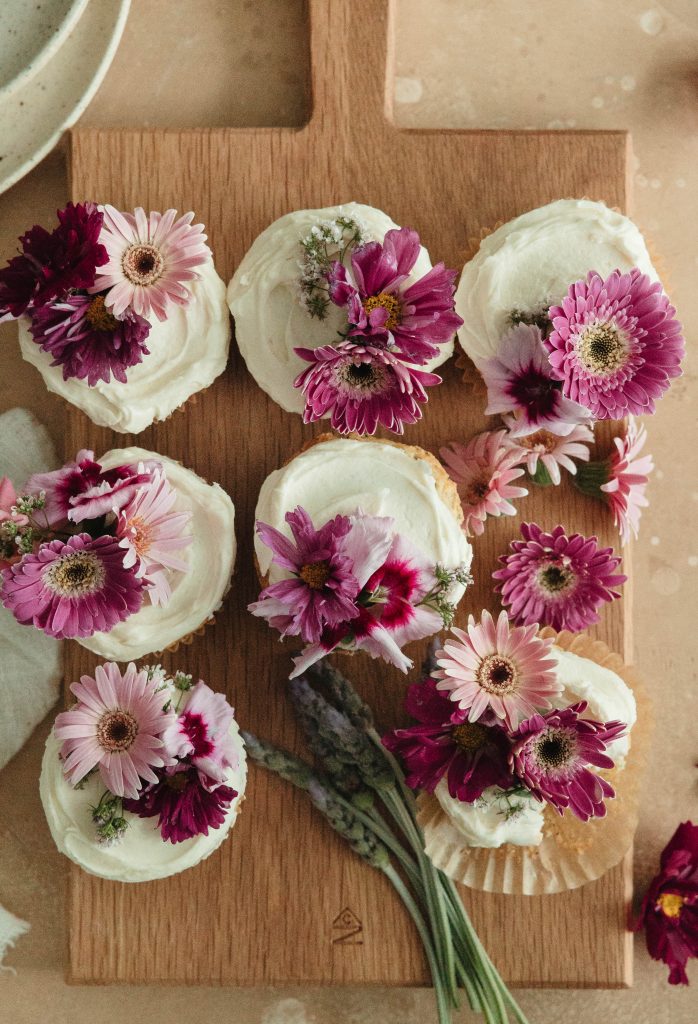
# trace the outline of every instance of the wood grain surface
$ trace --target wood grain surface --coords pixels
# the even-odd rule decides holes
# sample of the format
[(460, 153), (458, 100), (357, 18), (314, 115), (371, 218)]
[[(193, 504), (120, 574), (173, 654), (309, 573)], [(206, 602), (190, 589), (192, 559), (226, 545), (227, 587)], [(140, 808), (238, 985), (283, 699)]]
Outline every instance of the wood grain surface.
[[(391, 123), (391, 4), (382, 0), (311, 0), (313, 115), (303, 129), (77, 130), (72, 133), (72, 197), (132, 207), (193, 209), (208, 229), (219, 273), (228, 280), (257, 233), (286, 211), (356, 200), (384, 209), (397, 223), (416, 227), (434, 259), (460, 269), (472, 239), (482, 229), (557, 198), (587, 196), (626, 208), (627, 136), (621, 132), (519, 132), (399, 130)], [(384, 879), (348, 851), (302, 797), (285, 784), (253, 768), (241, 819), (222, 848), (201, 866), (171, 879), (144, 885), (109, 884), (72, 868), (69, 907), (69, 977), (73, 982), (286, 983), (415, 985), (429, 977), (412, 925)], [(256, 386), (234, 346), (226, 374), (184, 409), (138, 436), (137, 444), (176, 458), (229, 491), (237, 507), (238, 565), (232, 590), (213, 627), (163, 663), (189, 670), (228, 694), (243, 726), (285, 746), (302, 748), (284, 689), (291, 657), (267, 627), (244, 610), (258, 592), (252, 560), (253, 513), (260, 483), (317, 431), (281, 410)], [(574, 892), (545, 898), (503, 897), (464, 891), (463, 897), (484, 943), (511, 985), (618, 987), (631, 983), (631, 944), (624, 925), (631, 884), (631, 857), (599, 881)], [(459, 618), (496, 606), (489, 576), (523, 518), (599, 535), (604, 543), (618, 544), (610, 518), (597, 503), (580, 497), (565, 481), (560, 488), (533, 489), (516, 519), (491, 520), (474, 545), (474, 584), (461, 604)], [(451, 361), (421, 423), (407, 429), (405, 440), (435, 451), (449, 439), (465, 440), (485, 427), (483, 390), (473, 372), (466, 384)], [(342, 660), (386, 727), (400, 720), (405, 677), (382, 664), (360, 656)], [(67, 409), (66, 456), (85, 446), (99, 453), (134, 439), (94, 427), (78, 410)], [(629, 653), (629, 586), (622, 601), (606, 608), (596, 634), (620, 653)], [(68, 682), (94, 664), (93, 656), (71, 643), (65, 668)], [(598, 451), (607, 452), (612, 431), (606, 426), (597, 433)], [(409, 652), (419, 661), (421, 644)]]

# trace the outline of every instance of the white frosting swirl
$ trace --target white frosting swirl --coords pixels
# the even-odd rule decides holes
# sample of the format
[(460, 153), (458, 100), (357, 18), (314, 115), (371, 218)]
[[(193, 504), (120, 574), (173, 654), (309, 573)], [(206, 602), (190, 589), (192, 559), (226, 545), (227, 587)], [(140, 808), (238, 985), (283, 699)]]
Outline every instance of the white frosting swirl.
[[(268, 476), (262, 485), (257, 504), (255, 518), (273, 526), (288, 536), (291, 532), (283, 517), (301, 504), (310, 515), (315, 525), (320, 526), (335, 515), (352, 513), (359, 507), (367, 514), (394, 517), (397, 532), (404, 535), (435, 563), (451, 568), (463, 565), (468, 569), (472, 559), (472, 549), (455, 514), (440, 495), (431, 464), (424, 458), (416, 457), (408, 447), (343, 437), (317, 443)], [(284, 576), (284, 571), (271, 563), (272, 553), (255, 533), (255, 550), (261, 574), (273, 582)], [(450, 599), (456, 604), (466, 589), (458, 585), (453, 588)]]
[[(294, 353), (294, 347), (314, 348), (337, 341), (337, 331), (345, 329), (347, 321), (344, 310), (330, 303), (326, 320), (311, 317), (301, 303), (299, 286), (301, 251), (300, 242), (316, 224), (342, 216), (354, 219), (361, 226), (364, 240), (382, 242), (388, 230), (399, 227), (384, 212), (368, 206), (351, 202), (341, 205), (319, 209), (295, 211), (276, 220), (257, 237), (236, 271), (228, 287), (228, 303), (235, 320), (235, 333), (238, 346), (250, 372), (262, 389), (286, 411), (302, 413), (305, 405), (302, 393), (293, 386), (293, 380), (309, 365)], [(412, 283), (430, 270), (432, 265), (427, 251), (423, 246), (407, 283)], [(421, 368), (430, 372), (448, 359), (453, 351), (453, 340), (440, 346), (439, 355)]]
[[(463, 835), (469, 845), (475, 847), (498, 847), (506, 843), (517, 845), (539, 845), (542, 841), (543, 811), (544, 805), (531, 796), (518, 794), (508, 800), (498, 787), (487, 788), (479, 801), (469, 804), (450, 797), (446, 780), (441, 780), (434, 793), (453, 826)], [(611, 670), (591, 660), (553, 646), (550, 654), (557, 664), (556, 674), (564, 689), (554, 701), (555, 707), (564, 708), (583, 699), (589, 703), (583, 717), (602, 722), (617, 720), (627, 723), (627, 734), (608, 744), (607, 751), (620, 770), (624, 767), (630, 746), (630, 732), (636, 721), (637, 713), (634, 695), (623, 679)], [(512, 815), (510, 805), (514, 803), (522, 808)]]
[(209, 484), (195, 473), (168, 457), (139, 448), (113, 449), (98, 460), (105, 469), (123, 464), (156, 459), (163, 464), (168, 481), (178, 491), (174, 511), (191, 511), (190, 529), (193, 537), (192, 543), (180, 553), (189, 564), (189, 572), (171, 572), (169, 579), (172, 590), (171, 599), (165, 607), (154, 607), (146, 598), (140, 610), (118, 624), (110, 632), (99, 632), (78, 641), (84, 646), (107, 660), (126, 662), (163, 649), (191, 633), (207, 621), (220, 606), (227, 591), (235, 564), (236, 544), (234, 529), (235, 506), (227, 494), (218, 484)]
[(561, 301), (572, 282), (585, 278), (590, 269), (606, 276), (616, 269), (627, 271), (636, 266), (654, 280), (658, 279), (642, 235), (630, 219), (599, 202), (567, 199), (554, 202), (526, 213), (503, 225), (483, 240), (477, 254), (464, 267), (456, 293), (456, 311), (465, 322), (458, 332), (459, 343), (476, 365), (497, 353), (502, 337), (510, 326), (509, 317), (513, 311), (535, 312)]
[(19, 320), (19, 343), (24, 358), (39, 370), (48, 388), (85, 412), (95, 424), (123, 433), (139, 433), (155, 421), (163, 420), (195, 393), (209, 386), (226, 368), (231, 332), (230, 320), (225, 300), (225, 287), (210, 258), (196, 270), (202, 276), (191, 283), (192, 296), (188, 307), (171, 305), (165, 323), (153, 318), (146, 344), (150, 352), (139, 364), (127, 370), (127, 384), (113, 379), (108, 383), (101, 381), (91, 388), (85, 380), (74, 378), (63, 380), (62, 366), (51, 366), (53, 359), (50, 353), (43, 352), (30, 334), (28, 317)]
[(40, 778), (40, 795), (52, 838), (61, 852), (89, 873), (109, 880), (125, 882), (141, 882), (164, 878), (195, 866), (220, 846), (236, 821), (244, 796), (247, 775), (246, 754), (237, 723), (233, 720), (230, 729), (238, 755), (238, 765), (228, 771), (224, 784), (233, 788), (238, 794), (230, 805), (224, 822), (219, 828), (176, 844), (163, 841), (157, 826), (157, 818), (141, 818), (126, 811), (128, 827), (121, 841), (111, 847), (97, 842), (90, 807), (96, 806), (105, 788), (98, 773), (92, 773), (82, 789), (75, 789), (65, 778), (59, 757), (61, 745), (52, 730), (46, 742)]

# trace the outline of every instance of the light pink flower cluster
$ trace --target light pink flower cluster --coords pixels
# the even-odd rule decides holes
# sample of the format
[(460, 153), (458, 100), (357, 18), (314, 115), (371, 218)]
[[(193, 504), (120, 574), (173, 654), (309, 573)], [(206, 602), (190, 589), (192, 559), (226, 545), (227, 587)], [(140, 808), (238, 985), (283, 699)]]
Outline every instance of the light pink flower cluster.
[(97, 839), (106, 843), (120, 839), (128, 826), (121, 812), (129, 811), (142, 817), (157, 817), (162, 839), (175, 844), (220, 827), (237, 792), (228, 785), (230, 771), (237, 767), (238, 756), (231, 733), (234, 711), (223, 695), (212, 691), (202, 680), (193, 685), (191, 677), (178, 672), (170, 679), (160, 670), (139, 670), (131, 663), (123, 674), (114, 662), (97, 666), (94, 677), (84, 676), (70, 687), (78, 703), (55, 719), (54, 734), (61, 743), (60, 754), (65, 778), (75, 787), (97, 769), (107, 792), (93, 811)]
[(314, 349), (298, 347), (295, 352), (310, 365), (293, 382), (305, 395), (304, 422), (311, 422), (330, 415), (333, 428), (343, 433), (373, 434), (380, 423), (396, 433), (403, 433), (405, 423), (415, 423), (422, 415), (421, 404), (427, 401), (426, 389), (442, 382), (438, 375), (417, 369), (439, 354), (440, 346), (452, 339), (462, 321), (454, 311), (455, 272), (439, 264), (414, 281), (415, 268), (421, 249), (418, 233), (406, 227), (387, 231), (383, 243), (369, 242), (352, 247), (350, 265), (334, 259), (325, 272), (328, 300), (346, 311), (347, 326), (337, 342)]
[(467, 533), (482, 534), (487, 516), (516, 515), (516, 509), (510, 500), (525, 497), (528, 493), (527, 489), (512, 483), (524, 474), (524, 469), (520, 467), (521, 457), (519, 452), (504, 445), (505, 430), (479, 433), (465, 445), (455, 442), (441, 449), (440, 455), (452, 480), (456, 483), (464, 516), (463, 528)]
[(2, 564), (0, 599), (20, 623), (32, 625), (55, 637), (87, 637), (109, 629), (139, 610), (145, 598), (157, 605), (167, 604), (171, 593), (169, 579), (173, 572), (187, 572), (188, 565), (178, 554), (193, 538), (186, 532), (191, 513), (174, 510), (177, 496), (160, 463), (125, 464), (106, 470), (95, 460), (92, 451), (82, 451), (59, 471), (31, 476), (19, 498), (6, 480), (0, 490), (0, 553)]
[(412, 664), (401, 648), (411, 641), (434, 634), (453, 613), (448, 597), (454, 584), (466, 585), (470, 578), (462, 567), (447, 568), (432, 565), (403, 535), (396, 533), (394, 519), (364, 515), (359, 509), (352, 516), (337, 516), (317, 529), (302, 506), (285, 515), (292, 538), (259, 521), (256, 530), (273, 555), (272, 563), (283, 570), (283, 577), (264, 588), (258, 601), (248, 606), (253, 615), (266, 619), (283, 636), (300, 636), (307, 646), (295, 661), (292, 679), (336, 648), (352, 651), (363, 650), (406, 671)]

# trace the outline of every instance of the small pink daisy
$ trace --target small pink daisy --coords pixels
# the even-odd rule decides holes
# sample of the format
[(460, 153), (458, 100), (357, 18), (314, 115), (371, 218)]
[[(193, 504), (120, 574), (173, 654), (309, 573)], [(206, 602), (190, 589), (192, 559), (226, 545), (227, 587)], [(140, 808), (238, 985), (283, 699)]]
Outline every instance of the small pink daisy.
[(676, 312), (658, 282), (653, 282), (636, 267), (628, 273), (614, 272), (605, 280), (593, 270), (586, 278), (571, 285), (562, 305), (550, 307), (553, 331), (545, 341), (554, 377), (563, 382), (563, 395), (588, 408), (596, 419), (621, 419), (629, 413), (640, 414), (655, 412), (655, 401), (670, 387), (670, 380), (681, 375), (680, 363), (684, 353), (684, 340)]
[(148, 217), (142, 208), (136, 208), (133, 214), (121, 212), (108, 204), (104, 208), (104, 222), (99, 241), (107, 250), (109, 261), (98, 269), (92, 292), (108, 291), (104, 302), (119, 319), (128, 308), (147, 319), (153, 314), (161, 321), (165, 321), (170, 302), (184, 307), (190, 302), (191, 292), (186, 283), (200, 277), (194, 269), (210, 257), (202, 224), (193, 225), (194, 214), (190, 212), (177, 219), (177, 211), (171, 208), (163, 214), (152, 211)]
[(648, 436), (644, 427), (638, 428), (634, 419), (630, 416), (624, 438), (615, 437), (614, 441), (615, 449), (611, 454), (608, 464), (608, 481), (599, 488), (606, 495), (614, 516), (614, 521), (619, 530), (623, 544), (629, 543), (631, 532), (637, 539), (642, 508), (647, 507), (649, 503), (645, 493), (649, 475), (655, 467), (651, 455), (639, 456)]
[(482, 534), (487, 516), (516, 515), (516, 509), (509, 499), (524, 497), (528, 494), (527, 489), (512, 485), (512, 481), (524, 474), (524, 469), (519, 466), (519, 455), (502, 445), (506, 430), (492, 432), (484, 432), (474, 437), (465, 446), (455, 441), (440, 450), (440, 454), (449, 474), (457, 486), (465, 519), (463, 527), (467, 533)]
[(115, 663), (108, 663), (96, 667), (94, 677), (84, 676), (70, 687), (77, 700), (76, 706), (57, 716), (54, 731), (56, 738), (63, 741), (61, 751), (64, 775), (74, 786), (97, 766), (105, 786), (116, 796), (136, 798), (144, 780), (153, 783), (159, 781), (154, 769), (174, 763), (174, 759), (167, 754), (162, 737), (172, 720), (172, 714), (163, 710), (164, 696), (150, 680), (146, 671), (138, 671), (131, 662), (123, 675)]
[(580, 425), (573, 428), (570, 433), (563, 437), (544, 429), (524, 436), (517, 436), (507, 433), (502, 440), (502, 445), (509, 451), (518, 453), (518, 462), (524, 466), (531, 477), (535, 477), (542, 465), (553, 484), (557, 485), (561, 483), (560, 466), (566, 469), (572, 474), (576, 474), (577, 467), (573, 459), (588, 461), (590, 456), (588, 445), (594, 442), (594, 433), (587, 425)]
[(537, 626), (511, 627), (506, 611), (502, 611), (496, 623), (488, 611), (483, 611), (479, 625), (470, 615), (466, 632), (457, 628), (451, 629), (457, 640), (446, 641), (444, 648), (436, 653), (438, 689), (449, 692), (450, 699), (468, 713), (468, 722), (479, 721), (489, 710), (511, 729), (516, 729), (520, 722), (540, 709), (551, 707), (551, 699), (563, 690), (555, 673), (555, 662), (549, 655), (553, 640), (537, 637)]
[(546, 533), (535, 523), (523, 523), (520, 528), (523, 539), (511, 541), (511, 554), (499, 557), (503, 567), (492, 574), (498, 582), (494, 590), (500, 593), (502, 604), (508, 608), (512, 619), (519, 624), (537, 624), (578, 632), (599, 621), (598, 610), (604, 601), (610, 601), (621, 596), (615, 588), (625, 582), (628, 577), (617, 572), (621, 559), (613, 554), (613, 548), (598, 548), (597, 537), (586, 538), (579, 534), (567, 535), (560, 524), (550, 533)]
[(385, 348), (361, 345), (346, 341), (336, 346), (321, 346), (315, 349), (295, 348), (295, 353), (311, 365), (294, 380), (294, 386), (302, 390), (306, 401), (303, 418), (305, 423), (313, 422), (329, 413), (332, 427), (340, 433), (374, 434), (379, 424), (397, 433), (403, 433), (405, 423), (413, 424), (423, 416), (420, 404), (427, 401), (426, 388), (442, 383), (438, 375), (419, 370), (406, 364)]
[(130, 569), (150, 587), (149, 596), (153, 605), (165, 605), (172, 593), (166, 571), (188, 572), (188, 563), (174, 554), (191, 544), (193, 537), (183, 533), (191, 519), (191, 513), (172, 511), (178, 494), (169, 484), (163, 470), (155, 470), (149, 483), (139, 489), (132, 500), (117, 513), (116, 534), (120, 547), (125, 550), (124, 567)]

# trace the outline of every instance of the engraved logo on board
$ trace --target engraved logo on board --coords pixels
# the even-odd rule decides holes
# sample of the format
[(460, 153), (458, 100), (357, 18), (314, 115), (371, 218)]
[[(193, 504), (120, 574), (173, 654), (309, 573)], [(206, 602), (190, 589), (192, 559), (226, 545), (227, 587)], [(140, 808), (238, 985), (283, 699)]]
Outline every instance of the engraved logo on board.
[(359, 945), (363, 944), (363, 926), (361, 921), (353, 911), (348, 907), (344, 907), (333, 921), (332, 926), (333, 935), (332, 940), (332, 945)]

